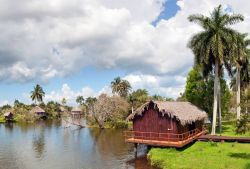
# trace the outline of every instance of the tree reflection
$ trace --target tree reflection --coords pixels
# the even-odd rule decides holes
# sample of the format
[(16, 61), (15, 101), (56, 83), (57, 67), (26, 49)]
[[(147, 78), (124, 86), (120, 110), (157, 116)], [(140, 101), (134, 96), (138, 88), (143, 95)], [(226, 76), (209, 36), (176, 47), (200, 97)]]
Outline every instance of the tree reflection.
[(33, 137), (33, 149), (36, 154), (37, 158), (41, 158), (43, 155), (45, 148), (45, 130), (41, 125), (39, 128), (35, 128), (34, 134)]

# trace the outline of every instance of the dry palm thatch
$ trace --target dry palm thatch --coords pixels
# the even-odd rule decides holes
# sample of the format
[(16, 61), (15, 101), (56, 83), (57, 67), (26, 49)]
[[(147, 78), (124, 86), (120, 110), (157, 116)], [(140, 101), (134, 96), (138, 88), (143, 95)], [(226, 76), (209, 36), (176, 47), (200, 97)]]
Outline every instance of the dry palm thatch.
[(36, 107), (32, 108), (31, 112), (34, 113), (45, 113), (45, 110), (44, 110), (38, 106), (34, 106)]
[(150, 101), (138, 108), (138, 109), (128, 116), (127, 120), (132, 120), (136, 117), (134, 116), (142, 116), (144, 112), (148, 110), (150, 104), (153, 104), (154, 109), (161, 113), (162, 113), (163, 117), (166, 113), (169, 117), (174, 117), (178, 120), (179, 120), (182, 125), (190, 124), (191, 123), (199, 120), (203, 120), (207, 117), (207, 113), (206, 112), (201, 110), (189, 102), (180, 102), (162, 101)]
[(73, 113), (75, 113), (82, 112), (82, 111), (79, 107), (75, 107), (70, 111)]

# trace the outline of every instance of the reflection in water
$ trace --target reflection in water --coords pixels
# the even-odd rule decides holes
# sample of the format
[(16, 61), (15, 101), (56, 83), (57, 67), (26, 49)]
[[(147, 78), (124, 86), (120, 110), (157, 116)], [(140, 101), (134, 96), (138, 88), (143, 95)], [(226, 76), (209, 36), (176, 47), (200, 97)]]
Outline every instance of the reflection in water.
[(145, 156), (135, 159), (133, 145), (124, 143), (123, 130), (108, 129), (102, 130), (95, 128), (84, 128), (80, 130), (71, 128), (64, 128), (60, 122), (48, 122), (35, 123), (35, 125), (29, 124), (15, 124), (10, 128), (0, 123), (0, 169), (14, 169), (18, 168), (23, 169), (99, 169), (152, 169), (148, 164)]
[(33, 148), (37, 156), (37, 158), (41, 158), (43, 154), (45, 147), (45, 143), (44, 130), (45, 132), (44, 128), (37, 128), (39, 129), (35, 129), (35, 132), (33, 136)]

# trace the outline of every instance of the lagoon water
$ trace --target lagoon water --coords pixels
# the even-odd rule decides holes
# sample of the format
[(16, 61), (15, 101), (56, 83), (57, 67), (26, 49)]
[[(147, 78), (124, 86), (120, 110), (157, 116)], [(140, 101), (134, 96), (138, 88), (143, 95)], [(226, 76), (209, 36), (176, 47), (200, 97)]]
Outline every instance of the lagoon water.
[(134, 149), (133, 145), (124, 143), (123, 130), (111, 129), (100, 130), (96, 128), (84, 128), (79, 130), (71, 127), (69, 128), (64, 128), (60, 122), (41, 122), (34, 124), (0, 124), (0, 169), (153, 169), (148, 163), (144, 155), (146, 150), (141, 147), (139, 155), (142, 157), (135, 158)]

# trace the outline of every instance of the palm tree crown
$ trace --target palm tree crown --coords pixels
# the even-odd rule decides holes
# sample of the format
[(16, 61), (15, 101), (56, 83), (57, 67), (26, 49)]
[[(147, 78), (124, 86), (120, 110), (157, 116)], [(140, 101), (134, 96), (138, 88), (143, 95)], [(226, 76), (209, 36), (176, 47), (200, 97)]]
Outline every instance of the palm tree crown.
[[(210, 17), (208, 17), (201, 15), (192, 15), (188, 17), (189, 21), (194, 22), (200, 25), (204, 29), (201, 32), (192, 37), (192, 38), (188, 45), (192, 50), (195, 55), (195, 63), (203, 66), (203, 72), (205, 76), (212, 72), (213, 67), (216, 63), (214, 62), (218, 61), (220, 68), (224, 63), (231, 76), (231, 70), (228, 62), (230, 55), (229, 56), (230, 47), (231, 43), (236, 36), (237, 32), (229, 27), (231, 25), (244, 20), (243, 16), (238, 14), (230, 15), (223, 13), (221, 6), (215, 8)], [(219, 73), (222, 73), (221, 69)]]
[(45, 97), (45, 93), (42, 88), (38, 83), (34, 88), (33, 92), (32, 90), (31, 92), (31, 96), (30, 96), (33, 102), (34, 100), (35, 102), (36, 104), (36, 101), (41, 102), (43, 101), (43, 99), (44, 95)]
[(131, 91), (131, 87), (130, 83), (126, 80), (122, 80), (120, 77), (116, 77), (111, 83), (112, 93), (115, 93), (122, 97), (127, 97), (129, 93), (130, 89)]

